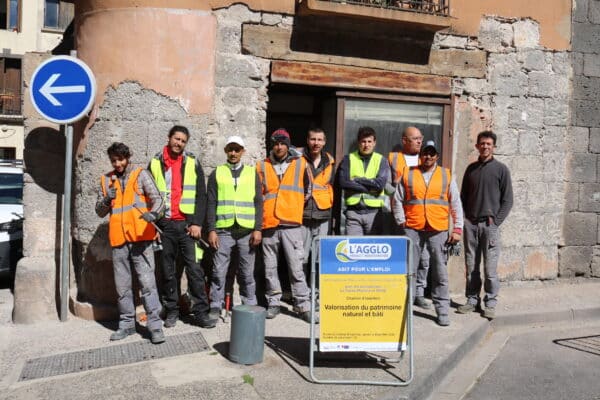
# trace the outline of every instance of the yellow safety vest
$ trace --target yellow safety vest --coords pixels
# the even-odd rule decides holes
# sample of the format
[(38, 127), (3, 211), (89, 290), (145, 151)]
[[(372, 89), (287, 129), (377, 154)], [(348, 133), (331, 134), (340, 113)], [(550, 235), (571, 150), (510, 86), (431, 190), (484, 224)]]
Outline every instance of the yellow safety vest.
[[(349, 169), (350, 179), (361, 177), (372, 179), (377, 177), (383, 156), (379, 153), (374, 152), (369, 161), (365, 172), (363, 162), (357, 150), (349, 154)], [(382, 190), (380, 194), (375, 196), (369, 193), (361, 193), (350, 191), (348, 191), (345, 200), (347, 206), (352, 206), (360, 203), (361, 198), (368, 207), (377, 208), (384, 206), (384, 193)]]
[[(185, 214), (194, 214), (195, 210), (196, 190), (196, 184), (197, 178), (195, 165), (196, 159), (190, 155), (186, 155), (184, 161), (183, 188), (179, 206), (179, 210)], [(156, 183), (157, 187), (165, 202), (167, 209), (171, 210), (171, 198), (170, 194), (171, 190), (171, 182), (166, 183), (160, 160), (156, 157), (151, 160), (150, 166), (150, 170)]]
[(216, 223), (216, 228), (229, 228), (236, 222), (242, 227), (250, 229), (254, 229), (255, 225), (255, 209), (254, 204), (256, 177), (256, 171), (255, 167), (249, 166), (243, 166), (242, 170), (238, 179), (237, 187), (234, 187), (231, 169), (226, 165), (217, 166), (216, 172), (217, 192)]

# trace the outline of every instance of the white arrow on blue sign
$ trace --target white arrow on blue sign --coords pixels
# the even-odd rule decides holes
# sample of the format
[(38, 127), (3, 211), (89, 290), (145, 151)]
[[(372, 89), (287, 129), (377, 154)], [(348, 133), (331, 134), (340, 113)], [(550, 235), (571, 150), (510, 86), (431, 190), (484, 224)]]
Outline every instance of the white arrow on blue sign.
[(68, 56), (55, 56), (41, 63), (32, 75), (30, 90), (31, 100), (36, 110), (47, 120), (61, 124), (68, 124), (82, 118), (92, 107), (96, 92), (96, 85), (94, 75), (88, 66), (79, 59)]

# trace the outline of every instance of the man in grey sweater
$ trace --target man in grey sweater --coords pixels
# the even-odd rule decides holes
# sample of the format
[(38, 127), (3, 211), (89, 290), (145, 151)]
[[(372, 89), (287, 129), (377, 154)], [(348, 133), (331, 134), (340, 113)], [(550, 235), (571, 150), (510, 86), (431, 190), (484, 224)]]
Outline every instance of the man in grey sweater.
[(461, 190), (461, 196), (465, 217), (464, 232), (465, 254), (465, 260), (467, 272), (466, 289), (467, 303), (458, 308), (458, 313), (467, 313), (478, 310), (480, 306), (480, 294), (482, 283), (480, 268), (482, 256), (484, 261), (484, 289), (486, 294), (484, 298), (485, 308), (483, 312), (484, 317), (491, 320), (495, 317), (495, 310), (499, 288), (499, 281), (497, 273), (497, 265), (499, 254), (499, 227), (508, 215), (513, 203), (513, 193), (510, 172), (506, 166), (492, 157), (498, 136), (490, 131), (484, 131), (478, 134), (476, 147), (479, 152), (479, 159), (467, 167), (463, 179)]

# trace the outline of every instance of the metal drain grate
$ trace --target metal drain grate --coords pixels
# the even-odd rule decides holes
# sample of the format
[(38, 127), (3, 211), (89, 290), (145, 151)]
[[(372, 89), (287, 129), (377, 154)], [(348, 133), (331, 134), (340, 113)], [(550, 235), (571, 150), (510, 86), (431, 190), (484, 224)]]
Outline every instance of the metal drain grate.
[(591, 354), (600, 355), (600, 335), (593, 335), (595, 336), (576, 337), (578, 338), (560, 339), (553, 341), (560, 345), (574, 349), (589, 353)]
[(153, 345), (148, 340), (131, 343), (56, 355), (27, 360), (20, 375), (19, 381), (27, 381), (47, 377), (55, 376), (113, 366), (129, 364), (144, 361), (199, 352), (208, 350), (209, 346), (200, 332), (167, 337), (165, 342), (159, 345)]

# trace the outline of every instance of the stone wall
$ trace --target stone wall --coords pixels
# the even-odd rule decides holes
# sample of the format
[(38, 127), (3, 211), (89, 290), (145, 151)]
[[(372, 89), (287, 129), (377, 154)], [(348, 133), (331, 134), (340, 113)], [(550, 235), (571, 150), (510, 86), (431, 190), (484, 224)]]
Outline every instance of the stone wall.
[(600, 211), (600, 174), (598, 164), (600, 147), (600, 0), (576, 0), (574, 4), (572, 19), (572, 40), (573, 84), (571, 125), (568, 144), (570, 152), (566, 177), (565, 210), (559, 254), (559, 272), (561, 276), (587, 276), (600, 277), (600, 238), (598, 226), (600, 219), (598, 215)]
[(512, 175), (514, 194), (514, 207), (501, 229), (502, 243), (499, 273), (502, 280), (552, 279), (558, 276), (558, 250), (565, 195), (564, 174), (567, 167), (570, 81), (571, 68), (569, 53), (546, 50), (539, 45), (539, 28), (537, 22), (527, 19), (507, 19), (491, 17), (482, 20), (477, 40), (452, 40), (440, 34), (438, 45), (481, 48), (487, 52), (487, 72), (485, 77), (480, 79), (467, 78), (454, 80), (454, 93), (459, 96), (455, 114), (455, 173), (460, 179), (468, 162), (476, 159), (477, 153), (474, 147), (477, 133), (484, 129), (491, 129), (498, 134), (497, 158), (508, 166)]

